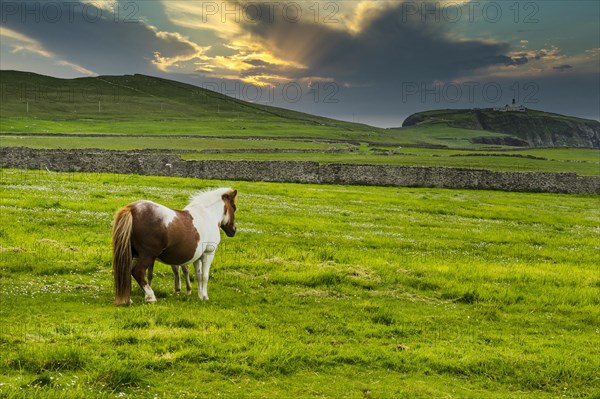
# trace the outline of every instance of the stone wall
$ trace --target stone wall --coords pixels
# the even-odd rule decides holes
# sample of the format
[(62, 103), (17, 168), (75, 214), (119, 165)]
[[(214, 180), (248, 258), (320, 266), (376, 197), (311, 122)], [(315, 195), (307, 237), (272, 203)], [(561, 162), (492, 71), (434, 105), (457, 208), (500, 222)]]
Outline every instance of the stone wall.
[(321, 164), (316, 162), (294, 161), (237, 161), (215, 160), (185, 161), (175, 154), (167, 154), (156, 151), (116, 151), (89, 149), (81, 150), (47, 150), (18, 147), (0, 147), (0, 166), (6, 168), (39, 169), (67, 172), (99, 172), (165, 176), (190, 177), (207, 179), (336, 184), (423, 187), (502, 190), (507, 191), (562, 193), (583, 194), (600, 194), (600, 176), (579, 176), (574, 173), (497, 172), (477, 169), (434, 167), (419, 167), (384, 165), (338, 164)]

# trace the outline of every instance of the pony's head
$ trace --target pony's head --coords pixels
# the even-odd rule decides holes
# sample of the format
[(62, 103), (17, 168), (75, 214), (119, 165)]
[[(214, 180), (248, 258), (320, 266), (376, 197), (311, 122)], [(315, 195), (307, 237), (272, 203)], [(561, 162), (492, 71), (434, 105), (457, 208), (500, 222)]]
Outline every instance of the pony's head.
[(230, 190), (222, 195), (222, 199), (224, 203), (224, 211), (223, 218), (220, 224), (220, 226), (228, 237), (233, 237), (236, 232), (235, 219), (235, 215), (237, 200), (237, 190)]

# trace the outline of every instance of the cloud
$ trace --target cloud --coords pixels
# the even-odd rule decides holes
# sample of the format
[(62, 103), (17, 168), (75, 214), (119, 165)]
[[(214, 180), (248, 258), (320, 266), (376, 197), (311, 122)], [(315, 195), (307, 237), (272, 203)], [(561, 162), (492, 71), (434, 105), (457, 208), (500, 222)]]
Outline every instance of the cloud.
[(386, 84), (409, 80), (445, 80), (468, 76), (475, 71), (492, 66), (515, 67), (529, 62), (527, 57), (512, 58), (508, 55), (510, 48), (509, 43), (478, 40), (459, 40), (451, 38), (447, 33), (447, 24), (424, 24), (414, 18), (405, 18), (401, 5), (384, 9), (370, 8), (365, 11), (370, 16), (361, 19), (360, 27), (349, 31), (331, 28), (325, 24), (306, 22), (290, 23), (281, 18), (276, 18), (272, 21), (264, 19), (256, 23), (243, 25), (254, 40), (264, 44), (276, 57), (304, 65), (305, 69), (297, 71), (296, 79), (304, 75), (333, 77), (339, 82), (353, 84), (365, 83), (376, 84)]
[(591, 49), (585, 50), (585, 53), (591, 56), (596, 57), (600, 56), (600, 48), (593, 48)]
[(568, 70), (573, 69), (573, 66), (572, 66), (568, 64), (561, 64), (563, 65), (555, 66), (552, 68), (555, 70), (559, 70), (557, 71), (563, 72)]
[[(273, 80), (304, 80), (308, 78), (335, 79), (346, 85), (362, 85), (365, 79), (373, 83), (397, 79), (401, 76), (408, 79), (446, 79), (467, 75), (472, 71), (492, 65), (519, 67), (529, 61), (527, 57), (508, 57), (509, 44), (451, 38), (448, 31), (452, 24), (422, 24), (420, 15), (404, 5), (415, 7), (415, 2), (382, 1), (334, 2), (323, 4), (305, 1), (291, 3), (255, 2), (235, 0), (219, 2), (184, 2), (163, 0), (162, 4), (170, 21), (181, 27), (215, 34), (233, 53), (208, 55), (196, 64), (197, 71), (216, 77), (236, 78), (249, 83), (277, 84)], [(447, 1), (440, 2), (456, 7), (468, 1)], [(262, 65), (255, 65), (258, 59)], [(289, 6), (294, 12), (285, 9)]]
[(11, 53), (28, 52), (48, 58), (52, 58), (53, 54), (45, 50), (39, 42), (20, 33), (4, 27), (0, 28), (0, 37), (5, 41), (10, 41), (12, 48)]
[(504, 61), (503, 65), (508, 66), (514, 66), (523, 65), (530, 61), (527, 53), (518, 53), (514, 55), (510, 54), (508, 55), (510, 56), (501, 56), (501, 59), (505, 60)]
[(537, 60), (554, 61), (560, 60), (565, 57), (561, 52), (558, 47), (554, 46), (549, 47), (551, 48), (544, 48), (534, 51), (533, 58)]
[[(178, 26), (192, 29), (207, 30), (215, 32), (220, 38), (230, 38), (238, 34), (242, 33), (238, 22), (246, 15), (242, 13), (239, 3), (224, 1), (219, 2), (201, 1), (183, 1), (163, 0), (162, 5), (170, 21)], [(233, 9), (233, 13), (227, 13), (231, 11)]]
[(172, 66), (176, 66), (178, 62), (190, 61), (196, 59), (204, 59), (207, 57), (203, 54), (210, 49), (210, 46), (202, 47), (182, 36), (178, 33), (156, 31), (156, 37), (164, 42), (165, 46), (169, 48), (170, 51), (164, 55), (158, 50), (154, 52), (154, 60), (151, 62), (161, 70), (167, 72)]
[(80, 65), (67, 61), (48, 51), (38, 41), (10, 29), (3, 27), (0, 30), (0, 38), (5, 45), (11, 46), (10, 54), (25, 53), (32, 54), (52, 61), (56, 65), (62, 67), (66, 67), (78, 73), (85, 75), (94, 75), (94, 72)]
[(499, 78), (502, 77), (510, 77), (514, 79), (539, 79), (545, 76), (554, 77), (563, 72), (576, 70), (577, 74), (590, 76), (597, 73), (600, 60), (600, 51), (596, 48), (589, 49), (575, 54), (567, 54), (555, 46), (548, 46), (544, 48), (511, 52), (507, 54), (512, 60), (504, 66), (494, 66), (486, 69), (476, 77), (480, 80), (491, 76)]
[[(182, 61), (189, 61), (201, 57), (208, 47), (202, 47), (176, 32), (164, 32), (140, 20), (130, 21), (119, 15), (112, 15), (115, 4), (112, 0), (99, 3), (91, 2), (97, 9), (91, 16), (83, 12), (82, 3), (52, 3), (61, 8), (61, 17), (50, 19), (42, 14), (40, 20), (23, 21), (21, 13), (17, 12), (3, 15), (3, 37), (7, 31), (13, 38), (17, 36), (36, 44), (30, 48), (39, 53), (47, 53), (61, 60), (64, 65), (71, 65), (89, 71), (100, 71), (104, 74), (151, 73), (157, 69), (164, 71)], [(13, 40), (13, 51), (25, 51)], [(26, 2), (13, 2), (17, 8), (24, 7)], [(71, 4), (79, 4), (79, 8)]]

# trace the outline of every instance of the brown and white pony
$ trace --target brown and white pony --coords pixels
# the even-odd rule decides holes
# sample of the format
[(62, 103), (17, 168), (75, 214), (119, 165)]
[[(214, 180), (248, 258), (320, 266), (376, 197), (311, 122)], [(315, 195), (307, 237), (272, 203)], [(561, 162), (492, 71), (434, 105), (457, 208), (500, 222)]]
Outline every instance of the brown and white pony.
[(155, 294), (146, 280), (146, 270), (153, 267), (155, 260), (174, 266), (194, 264), (198, 285), (198, 294), (201, 300), (208, 300), (207, 285), (211, 263), (220, 240), (219, 226), (230, 237), (235, 236), (236, 228), (234, 223), (237, 199), (237, 191), (229, 188), (222, 188), (214, 190), (197, 193), (183, 210), (174, 210), (151, 201), (142, 200), (130, 204), (120, 209), (115, 215), (112, 233), (113, 261), (113, 274), (116, 294), (115, 305), (127, 305), (131, 303), (131, 276), (133, 275), (145, 294), (145, 302), (150, 303), (156, 302)]

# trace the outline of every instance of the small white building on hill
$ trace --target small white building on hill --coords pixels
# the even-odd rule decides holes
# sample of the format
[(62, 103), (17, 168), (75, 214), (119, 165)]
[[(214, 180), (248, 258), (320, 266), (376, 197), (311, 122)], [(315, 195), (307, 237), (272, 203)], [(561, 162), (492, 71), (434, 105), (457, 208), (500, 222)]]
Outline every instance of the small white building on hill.
[(518, 105), (518, 107), (515, 103), (515, 99), (512, 100), (512, 105), (507, 104), (503, 107), (497, 107), (493, 108), (494, 111), (503, 112), (526, 112), (527, 108), (526, 107), (522, 105)]

